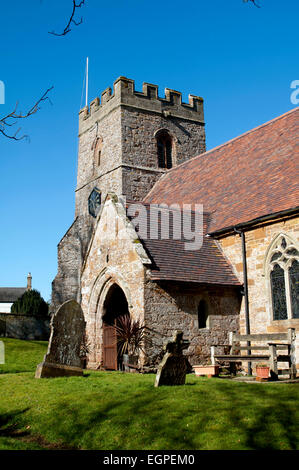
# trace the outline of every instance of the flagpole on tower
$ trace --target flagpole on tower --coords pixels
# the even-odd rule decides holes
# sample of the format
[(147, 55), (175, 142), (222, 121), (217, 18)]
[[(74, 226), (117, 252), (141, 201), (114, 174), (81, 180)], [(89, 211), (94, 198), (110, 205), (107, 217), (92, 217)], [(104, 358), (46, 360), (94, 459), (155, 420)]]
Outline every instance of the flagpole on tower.
[(89, 59), (87, 56), (86, 65), (86, 107), (88, 104), (88, 80), (89, 64)]

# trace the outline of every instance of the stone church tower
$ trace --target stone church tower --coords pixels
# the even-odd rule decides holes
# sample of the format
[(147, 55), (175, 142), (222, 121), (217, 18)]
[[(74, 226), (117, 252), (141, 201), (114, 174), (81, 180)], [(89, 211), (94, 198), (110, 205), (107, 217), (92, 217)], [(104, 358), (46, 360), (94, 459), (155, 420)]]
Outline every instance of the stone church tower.
[(182, 93), (166, 88), (164, 98), (159, 98), (157, 85), (144, 83), (142, 93), (134, 90), (134, 81), (121, 76), (114, 82), (113, 89), (107, 88), (101, 95), (101, 99), (97, 98), (92, 101), (89, 108), (85, 107), (79, 112), (79, 140), (75, 219), (72, 225), (58, 245), (58, 274), (53, 282), (52, 301), (53, 312), (65, 300), (74, 299), (80, 302), (80, 284), (81, 268), (101, 205), (107, 193), (112, 191), (118, 195), (124, 195), (129, 200), (141, 201), (166, 170), (206, 151), (203, 108), (203, 99), (189, 94), (189, 104), (182, 103)]

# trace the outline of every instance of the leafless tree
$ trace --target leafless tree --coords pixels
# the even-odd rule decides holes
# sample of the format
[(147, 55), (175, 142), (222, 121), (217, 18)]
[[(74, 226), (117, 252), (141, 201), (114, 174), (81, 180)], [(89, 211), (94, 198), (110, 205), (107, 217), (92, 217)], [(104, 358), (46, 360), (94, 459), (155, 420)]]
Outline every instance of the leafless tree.
[(55, 87), (51, 86), (53, 87), (48, 88), (45, 92), (35, 104), (25, 113), (19, 112), (18, 109), (18, 102), (14, 109), (9, 113), (0, 119), (0, 132), (3, 136), (16, 141), (29, 138), (28, 135), (20, 135), (19, 133), (21, 129), (20, 127), (14, 132), (10, 132), (17, 124), (21, 120), (27, 118), (39, 111), (41, 103), (47, 100), (51, 101), (50, 100), (48, 94)]
[(77, 0), (73, 0), (73, 6), (72, 13), (69, 19), (67, 24), (64, 29), (62, 33), (57, 33), (53, 31), (48, 33), (57, 36), (64, 36), (70, 32), (71, 30), (71, 25), (73, 24), (76, 26), (82, 24), (83, 20), (82, 16), (79, 22), (74, 19), (76, 12), (76, 10), (80, 8), (85, 4), (85, 0), (81, 0), (78, 4), (76, 1)]
[[(73, 24), (76, 26), (82, 24), (83, 20), (82, 16), (79, 22), (74, 19), (75, 18), (76, 10), (80, 8), (85, 5), (85, 0), (82, 0), (77, 3), (76, 0), (72, 0), (73, 2), (73, 7), (72, 12), (67, 24), (64, 29), (62, 33), (57, 33), (53, 31), (48, 33), (57, 36), (64, 36), (68, 34), (71, 30), (71, 25)], [(261, 7), (257, 4), (256, 0), (243, 0), (245, 4), (250, 2), (258, 8), (260, 8)]]
[(243, 0), (244, 3), (246, 3), (250, 2), (256, 6), (257, 8), (261, 8), (260, 7), (256, 2), (256, 0)]
[[(64, 36), (70, 32), (71, 30), (71, 25), (73, 24), (76, 26), (82, 24), (83, 20), (82, 16), (79, 22), (74, 19), (75, 18), (76, 10), (80, 8), (85, 5), (85, 0), (82, 0), (77, 3), (76, 0), (72, 0), (73, 2), (73, 7), (72, 12), (67, 24), (64, 29), (62, 33), (57, 33), (53, 31), (48, 33), (57, 36)], [(257, 4), (256, 0), (243, 0), (244, 3), (248, 3), (250, 2), (258, 8), (260, 8), (261, 7)]]

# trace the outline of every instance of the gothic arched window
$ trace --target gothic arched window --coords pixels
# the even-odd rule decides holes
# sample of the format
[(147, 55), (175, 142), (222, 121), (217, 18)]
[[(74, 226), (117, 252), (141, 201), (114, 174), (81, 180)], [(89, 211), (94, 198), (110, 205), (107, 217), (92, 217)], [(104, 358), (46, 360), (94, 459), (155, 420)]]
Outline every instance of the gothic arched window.
[(94, 153), (94, 159), (96, 166), (100, 166), (101, 162), (101, 157), (103, 144), (103, 140), (102, 137), (97, 137), (94, 141), (92, 145), (92, 149)]
[(283, 320), (295, 318), (299, 318), (299, 251), (288, 237), (281, 235), (274, 244), (268, 256), (269, 262), (269, 274), (271, 298), (272, 312), (273, 320)]
[(299, 318), (299, 261), (296, 259), (294, 259), (291, 266), (289, 268), (289, 272), (290, 292), (291, 306), (293, 318)]
[(172, 168), (172, 158), (173, 142), (171, 137), (167, 131), (166, 130), (162, 130), (156, 135), (157, 143), (158, 165), (161, 168), (165, 168), (169, 169)]

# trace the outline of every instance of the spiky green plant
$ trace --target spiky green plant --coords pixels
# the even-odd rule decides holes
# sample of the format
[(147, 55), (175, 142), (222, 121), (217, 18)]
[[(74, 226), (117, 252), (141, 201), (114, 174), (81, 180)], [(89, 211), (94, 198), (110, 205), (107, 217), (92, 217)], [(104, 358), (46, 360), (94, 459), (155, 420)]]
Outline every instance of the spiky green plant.
[(146, 327), (138, 320), (132, 319), (130, 315), (126, 314), (121, 316), (117, 318), (117, 322), (115, 326), (117, 337), (118, 350), (121, 355), (127, 353), (131, 355), (138, 355), (141, 351), (144, 352), (144, 347), (145, 343), (149, 341), (147, 334)]

